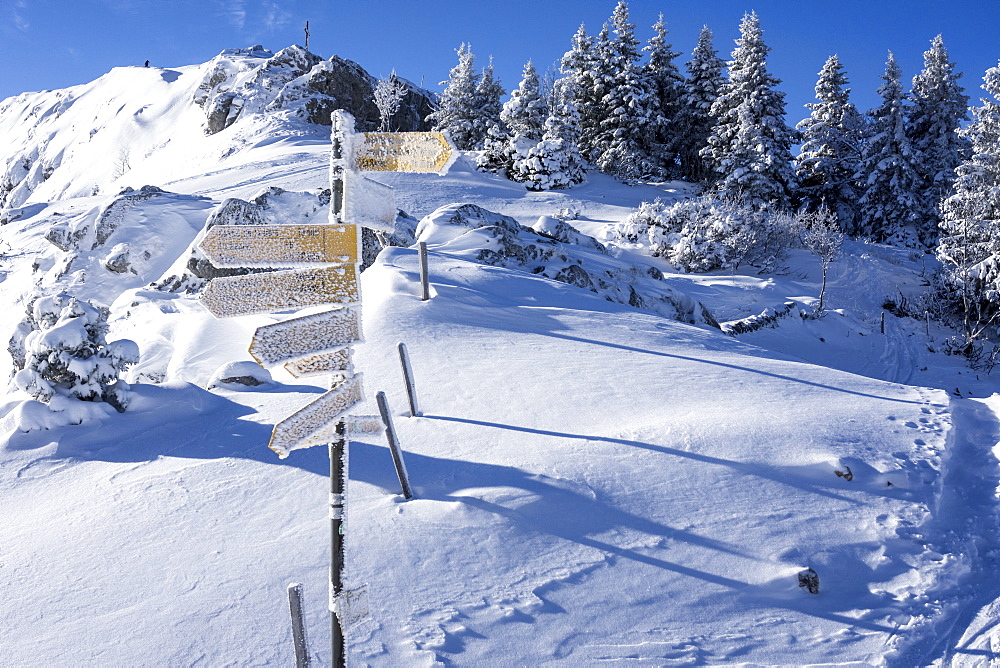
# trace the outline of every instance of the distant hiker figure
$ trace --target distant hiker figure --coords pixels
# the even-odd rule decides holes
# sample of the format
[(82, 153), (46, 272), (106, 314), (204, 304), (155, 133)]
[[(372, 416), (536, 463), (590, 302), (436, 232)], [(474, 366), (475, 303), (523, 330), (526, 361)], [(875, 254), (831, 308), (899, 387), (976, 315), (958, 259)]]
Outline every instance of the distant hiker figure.
[(146, 60), (144, 66), (144, 67), (148, 68), (149, 66), (149, 60)]

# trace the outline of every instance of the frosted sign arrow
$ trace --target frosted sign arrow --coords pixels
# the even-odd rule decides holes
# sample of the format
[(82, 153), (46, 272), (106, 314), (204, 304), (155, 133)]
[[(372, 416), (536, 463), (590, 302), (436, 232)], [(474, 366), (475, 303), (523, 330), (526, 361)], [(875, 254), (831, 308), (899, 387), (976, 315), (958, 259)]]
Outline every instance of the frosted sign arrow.
[(444, 132), (374, 133), (364, 133), (364, 141), (355, 148), (354, 167), (361, 171), (382, 171), (444, 174), (457, 157), (456, 149)]
[(393, 188), (368, 178), (352, 170), (345, 170), (344, 177), (345, 186), (344, 219), (349, 223), (394, 233), (397, 213)]
[(277, 271), (212, 279), (200, 297), (203, 306), (218, 318), (270, 313), (329, 303), (356, 304), (360, 299), (355, 265), (307, 270)]
[(339, 417), (363, 400), (362, 381), (362, 374), (358, 374), (346, 379), (314, 401), (279, 423), (274, 427), (268, 447), (284, 459), (293, 450), (330, 443), (341, 438), (336, 431), (336, 422)]
[(315, 263), (357, 263), (360, 254), (359, 247), (358, 230), (355, 225), (217, 225), (209, 231), (198, 246), (215, 267), (236, 268), (240, 267), (257, 268), (290, 267)]
[(344, 308), (292, 319), (258, 328), (255, 333), (249, 349), (250, 354), (262, 366), (266, 367), (285, 363), (318, 353), (335, 351), (361, 339), (360, 313), (355, 308)]

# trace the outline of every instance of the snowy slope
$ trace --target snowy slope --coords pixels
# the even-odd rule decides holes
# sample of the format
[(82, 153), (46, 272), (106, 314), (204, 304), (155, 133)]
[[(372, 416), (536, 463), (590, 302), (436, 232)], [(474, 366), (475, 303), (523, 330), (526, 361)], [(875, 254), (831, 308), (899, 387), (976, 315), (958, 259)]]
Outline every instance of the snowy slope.
[[(733, 338), (698, 319), (679, 323), (671, 310), (639, 309), (585, 289), (553, 280), (542, 265), (476, 262), (482, 248), (498, 248), (486, 229), (445, 228), (438, 207), (467, 201), (543, 231), (538, 217), (574, 210), (573, 227), (608, 244), (608, 229), (644, 200), (687, 196), (692, 189), (681, 183), (628, 187), (598, 174), (578, 189), (542, 194), (474, 170), (467, 154), (445, 175), (379, 174), (396, 189), (397, 205), (418, 218), (431, 255), (432, 300), (420, 302), (415, 250), (389, 247), (362, 276), (365, 340), (354, 352), (369, 398), (355, 413), (375, 414), (374, 393), (389, 396), (417, 498), (404, 502), (382, 437), (357, 438), (350, 447), (346, 585), (365, 588), (368, 613), (348, 629), (350, 663), (378, 666), (785, 664), (925, 665), (935, 660), (971, 665), (995, 652), (998, 467), (997, 382), (940, 353), (941, 330), (891, 315), (882, 337), (878, 320), (886, 296), (920, 291), (921, 259), (876, 246), (853, 245), (833, 269), (827, 317), (799, 318), (818, 295), (818, 267), (812, 257), (794, 253), (778, 275), (682, 275), (631, 248), (559, 247), (564, 263), (627, 277), (631, 267), (659, 267), (665, 278), (634, 281), (641, 295), (681, 295), (705, 305), (720, 321), (733, 321), (794, 300), (797, 306), (775, 326)], [(243, 359), (254, 328), (290, 314), (214, 320), (191, 292), (154, 287), (183, 272), (205, 220), (229, 197), (250, 199), (271, 186), (314, 193), (327, 185), (326, 142), (274, 126), (223, 160), (217, 140), (168, 110), (176, 85), (193, 94), (209, 65), (182, 69), (174, 81), (137, 80), (134, 97), (117, 81), (154, 73), (117, 71), (76, 99), (105, 98), (178, 124), (149, 124), (138, 141), (158, 146), (136, 180), (94, 175), (100, 191), (70, 188), (52, 173), (0, 225), (0, 339), (8, 340), (32, 295), (64, 290), (111, 306), (111, 335), (139, 342), (143, 359), (130, 377), (136, 397), (123, 415), (99, 403), (46, 417), (19, 392), (0, 395), (0, 504), (9, 509), (0, 531), (0, 665), (288, 665), (291, 654), (284, 586), (303, 582), (311, 652), (328, 663), (326, 451), (313, 447), (280, 461), (266, 446), (271, 426), (323, 392), (323, 378), (307, 382), (278, 371), (266, 386), (206, 388), (219, 366)], [(410, 348), (423, 416), (407, 417), (396, 350), (401, 340)], [(797, 575), (811, 566), (821, 577), (819, 596), (798, 588)], [(52, 126), (49, 147), (65, 140), (66, 129)], [(122, 186), (163, 188), (116, 195)]]

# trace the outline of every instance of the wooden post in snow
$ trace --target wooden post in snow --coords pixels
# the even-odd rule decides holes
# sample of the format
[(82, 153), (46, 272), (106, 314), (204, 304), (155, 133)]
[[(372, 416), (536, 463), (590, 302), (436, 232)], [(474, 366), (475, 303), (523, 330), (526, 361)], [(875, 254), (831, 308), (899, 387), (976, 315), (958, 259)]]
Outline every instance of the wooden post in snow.
[(413, 496), (404, 462), (403, 463), (402, 452), (394, 428), (386, 396), (384, 392), (378, 392), (376, 397), (382, 420), (386, 430), (386, 435), (404, 498), (409, 500)]
[(402, 341), (398, 345), (398, 350), (407, 393), (408, 397), (411, 417), (415, 417), (420, 415), (417, 404), (415, 392), (415, 383), (406, 345)]
[(429, 286), (427, 249), (425, 242), (418, 242), (418, 246), (420, 273), (421, 287), (422, 291), (421, 296), (422, 301), (426, 301), (430, 299)]

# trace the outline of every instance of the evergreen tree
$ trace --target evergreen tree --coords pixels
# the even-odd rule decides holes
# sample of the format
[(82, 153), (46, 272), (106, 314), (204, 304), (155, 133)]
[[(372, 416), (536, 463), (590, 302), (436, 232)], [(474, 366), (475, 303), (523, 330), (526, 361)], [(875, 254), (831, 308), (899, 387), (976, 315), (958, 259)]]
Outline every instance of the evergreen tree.
[(957, 167), (952, 194), (942, 205), (941, 233), (935, 253), (942, 264), (939, 295), (959, 310), (963, 317), (965, 337), (970, 340), (980, 335), (985, 327), (995, 322), (1000, 309), (1000, 65), (986, 71), (983, 87), (991, 97), (982, 100), (982, 106), (973, 109), (973, 122), (960, 133), (971, 143), (970, 155)]
[(426, 121), (431, 124), (434, 130), (448, 132), (459, 150), (472, 150), (476, 145), (478, 111), (476, 107), (476, 91), (479, 78), (474, 68), (474, 56), (469, 45), (462, 43), (457, 51), (460, 62), (450, 72), (448, 82), (440, 82), (446, 86), (440, 97), (437, 110), (427, 116)]
[(508, 178), (517, 181), (524, 181), (527, 175), (520, 166), (528, 157), (528, 153), (542, 138), (545, 132), (545, 124), (550, 110), (541, 95), (539, 77), (530, 59), (523, 69), (523, 77), (517, 89), (513, 90), (509, 100), (504, 103), (500, 117), (507, 128), (507, 145), (505, 149), (505, 171)]
[(655, 120), (650, 143), (645, 150), (658, 161), (669, 175), (678, 175), (677, 153), (679, 142), (675, 121), (679, 111), (682, 91), (683, 78), (674, 60), (681, 54), (671, 50), (671, 46), (667, 41), (667, 28), (661, 13), (654, 27), (655, 34), (644, 49), (649, 55), (644, 71), (658, 110)]
[(921, 209), (920, 238), (926, 243), (933, 243), (937, 236), (941, 202), (950, 191), (955, 178), (955, 171), (968, 144), (957, 132), (960, 122), (968, 119), (967, 107), (969, 99), (957, 81), (963, 74), (955, 72), (955, 64), (949, 60), (942, 36), (933, 38), (931, 48), (924, 53), (924, 69), (913, 78), (911, 98), (912, 102), (908, 115), (908, 130), (917, 159), (916, 163), (920, 180), (918, 193)]
[(495, 76), (492, 55), (487, 65), (483, 70), (475, 89), (475, 104), (476, 116), (474, 122), (473, 141), (475, 148), (482, 148), (486, 140), (488, 131), (491, 127), (500, 123), (500, 116), (502, 109), (501, 98), (505, 92), (499, 79)]
[(684, 83), (677, 116), (674, 123), (674, 131), (677, 152), (683, 178), (695, 181), (706, 181), (715, 171), (701, 156), (700, 152), (707, 144), (715, 119), (710, 113), (712, 105), (718, 97), (725, 81), (721, 73), (726, 64), (718, 55), (713, 45), (713, 35), (708, 27), (704, 25), (699, 36), (698, 42), (686, 67), (688, 75)]
[(712, 105), (711, 114), (717, 121), (709, 137), (709, 142), (701, 155), (712, 163), (719, 178), (715, 188), (722, 197), (754, 204), (774, 204), (781, 208), (790, 205), (794, 179), (790, 149), (797, 135), (784, 121), (784, 94), (773, 88), (781, 82), (767, 72), (766, 56), (770, 49), (765, 44), (757, 15), (752, 12), (743, 16), (740, 28), (741, 34), (728, 64), (729, 78), (719, 96)]
[(477, 160), (477, 166), (479, 170), (497, 173), (507, 169), (507, 148), (508, 138), (498, 125), (494, 124), (488, 128), (483, 144), (482, 150)]
[(854, 178), (860, 163), (860, 115), (849, 99), (850, 89), (846, 87), (848, 80), (837, 55), (833, 55), (825, 62), (815, 89), (818, 102), (805, 105), (811, 112), (810, 116), (799, 123), (797, 127), (801, 134), (802, 146), (796, 160), (796, 172), (800, 202), (807, 211), (816, 211), (825, 204), (843, 231), (855, 231), (857, 191), (854, 186)]
[(514, 180), (526, 182), (529, 190), (546, 190), (564, 188), (581, 183), (586, 179), (584, 163), (577, 147), (579, 135), (579, 116), (573, 101), (574, 95), (572, 78), (558, 81), (554, 88), (554, 107), (546, 122), (546, 129), (541, 141), (529, 150), (525, 158), (516, 161), (511, 168)]
[(858, 179), (863, 192), (859, 202), (859, 218), (858, 233), (882, 241), (892, 238), (899, 242), (914, 242), (908, 238), (919, 218), (920, 206), (916, 195), (919, 179), (915, 155), (906, 131), (903, 91), (900, 82), (901, 71), (890, 51), (882, 83), (878, 92), (883, 101), (879, 107), (869, 112), (873, 122), (864, 148)]
[(661, 175), (662, 171), (647, 151), (657, 117), (656, 99), (651, 93), (649, 84), (640, 65), (639, 43), (634, 34), (634, 25), (629, 22), (627, 2), (620, 0), (611, 17), (614, 38), (607, 42), (607, 56), (599, 70), (605, 83), (603, 87), (605, 91), (602, 103), (607, 115), (601, 120), (595, 148), (597, 152), (596, 163), (602, 171), (624, 179), (648, 178)]
[(545, 122), (549, 112), (547, 104), (541, 95), (539, 78), (533, 63), (529, 60), (523, 68), (523, 77), (518, 87), (511, 92), (509, 100), (503, 104), (500, 119), (507, 126), (510, 136), (520, 136), (538, 142), (544, 133)]
[(582, 155), (589, 156), (594, 152), (596, 135), (604, 112), (601, 103), (602, 94), (598, 93), (597, 71), (598, 69), (597, 56), (594, 38), (586, 33), (585, 26), (581, 25), (572, 40), (571, 49), (565, 53), (560, 62), (560, 71), (573, 82), (573, 101), (580, 117), (580, 135), (578, 146)]

